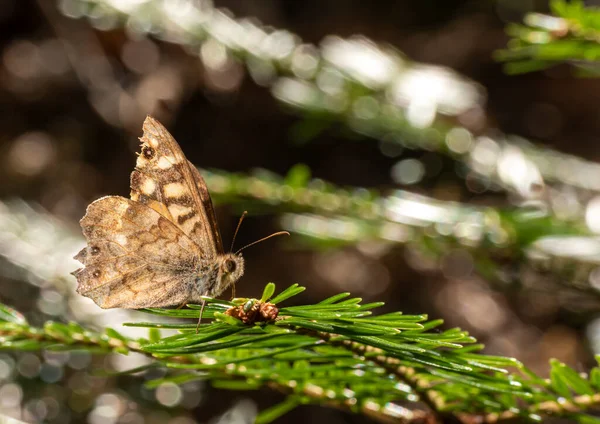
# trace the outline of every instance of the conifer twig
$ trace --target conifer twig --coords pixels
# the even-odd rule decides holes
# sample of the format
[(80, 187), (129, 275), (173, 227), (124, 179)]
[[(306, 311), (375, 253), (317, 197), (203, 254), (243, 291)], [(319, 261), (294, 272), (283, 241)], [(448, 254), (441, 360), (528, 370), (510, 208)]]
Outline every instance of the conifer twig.
[[(424, 253), (433, 258), (443, 258), (450, 250), (460, 248), (471, 253), (476, 270), (489, 281), (501, 287), (506, 287), (526, 275), (544, 276), (539, 281), (560, 288), (560, 293), (571, 292), (578, 298), (585, 297), (589, 309), (597, 307), (600, 292), (590, 285), (589, 275), (598, 265), (597, 256), (589, 253), (593, 245), (600, 253), (600, 241), (583, 226), (563, 221), (542, 210), (514, 208), (481, 207), (440, 200), (400, 190), (385, 194), (359, 187), (339, 187), (321, 180), (311, 180), (309, 171), (300, 165), (291, 169), (284, 178), (261, 169), (249, 174), (239, 174), (222, 171), (201, 170), (216, 202), (235, 205), (241, 203), (253, 213), (282, 213), (281, 223), (286, 230), (321, 243), (329, 243), (333, 246), (345, 245), (377, 240), (385, 244), (409, 244), (422, 249)], [(507, 281), (506, 263), (520, 268), (511, 281)]]
[(434, 391), (427, 387), (426, 383), (419, 380), (414, 369), (412, 368), (400, 365), (400, 361), (395, 358), (388, 356), (380, 349), (354, 342), (341, 336), (322, 332), (307, 330), (303, 330), (299, 332), (313, 336), (330, 343), (335, 346), (340, 346), (348, 350), (358, 357), (364, 357), (365, 353), (370, 353), (366, 359), (382, 367), (395, 376), (401, 382), (406, 384), (418, 395), (420, 400), (428, 406), (433, 420), (440, 422), (439, 412), (443, 410), (443, 401)]
[[(361, 300), (343, 292), (313, 305), (280, 307), (281, 302), (300, 293), (304, 289), (294, 284), (274, 297), (275, 285), (267, 284), (261, 299), (239, 299), (228, 301), (207, 298), (203, 317), (214, 321), (202, 325), (198, 334), (194, 331), (200, 305), (188, 305), (190, 309), (146, 309), (152, 314), (177, 318), (192, 318), (195, 323), (159, 322), (130, 323), (126, 325), (150, 328), (150, 339), (132, 340), (109, 328), (102, 334), (89, 331), (76, 324), (47, 323), (41, 330), (31, 327), (21, 315), (7, 307), (0, 306), (0, 349), (33, 350), (49, 349), (74, 350), (83, 349), (107, 353), (135, 351), (153, 359), (158, 366), (173, 370), (174, 374), (149, 382), (154, 388), (167, 382), (176, 384), (199, 379), (208, 379), (219, 387), (232, 389), (268, 387), (289, 395), (281, 407), (265, 411), (260, 421), (265, 423), (295, 406), (305, 403), (326, 405), (405, 424), (457, 419), (466, 422), (495, 422), (513, 417), (572, 416), (584, 417), (585, 409), (596, 404), (600, 390), (600, 367), (593, 368), (588, 379), (558, 361), (551, 361), (551, 379), (543, 380), (514, 359), (477, 354), (482, 347), (464, 331), (453, 329), (440, 332), (432, 331), (442, 323), (438, 320), (430, 321), (424, 316), (411, 316), (395, 312), (373, 316), (371, 312), (382, 303), (361, 304)], [(393, 403), (399, 399), (427, 404), (429, 411), (402, 407)], [(254, 321), (242, 311), (264, 310), (267, 321)], [(161, 338), (159, 332), (163, 329), (180, 329), (179, 335)], [(505, 367), (516, 368), (520, 373), (510, 373)]]
[(507, 33), (512, 37), (506, 50), (497, 51), (496, 58), (505, 62), (505, 70), (510, 73), (522, 73), (540, 70), (562, 63), (569, 63), (576, 66), (580, 72), (592, 76), (600, 76), (600, 27), (600, 9), (596, 6), (586, 6), (583, 1), (550, 0), (551, 14), (544, 14), (535, 12), (527, 14), (524, 19), (524, 24), (512, 24), (507, 27)]
[[(81, 333), (71, 332), (67, 337), (61, 324), (49, 322), (43, 328), (39, 329), (22, 324), (0, 329), (0, 349), (18, 349), (22, 343), (12, 345), (7, 340), (18, 337), (20, 341), (27, 340), (34, 341), (46, 344), (51, 347), (58, 344), (68, 346), (73, 350), (90, 348), (96, 351), (101, 350), (106, 353), (113, 352), (118, 353), (135, 352), (156, 361), (161, 359), (141, 348), (139, 342), (120, 337), (114, 337), (85, 330)], [(383, 422), (392, 422), (404, 424), (412, 424), (431, 423), (430, 413), (416, 409), (412, 410), (398, 405), (381, 405), (373, 398), (359, 407), (362, 413)], [(327, 394), (328, 390), (316, 384), (312, 384), (308, 387), (303, 388), (301, 394), (309, 398), (314, 402), (334, 408), (351, 412), (357, 407), (351, 398), (346, 401), (337, 401), (330, 398)], [(289, 395), (298, 395), (293, 389), (294, 381), (280, 382), (270, 381), (265, 385), (275, 391)], [(198, 356), (181, 355), (168, 358), (172, 362), (182, 364), (198, 364), (209, 363), (210, 361)], [(242, 381), (246, 378), (244, 374), (236, 375), (236, 367), (224, 366), (220, 372), (222, 377), (228, 378), (233, 377)]]
[[(600, 165), (550, 149), (538, 147), (521, 138), (508, 135), (478, 135), (481, 129), (469, 129), (459, 123), (462, 116), (483, 114), (482, 108), (485, 95), (476, 83), (447, 69), (410, 62), (393, 48), (378, 45), (363, 37), (356, 37), (346, 40), (327, 36), (319, 47), (303, 43), (297, 35), (285, 30), (272, 30), (248, 20), (232, 18), (230, 13), (214, 8), (206, 1), (199, 5), (191, 1), (172, 2), (159, 0), (121, 9), (106, 0), (76, 0), (81, 15), (90, 17), (92, 24), (109, 22), (159, 37), (183, 46), (191, 47), (190, 51), (199, 52), (198, 45), (208, 45), (207, 51), (216, 51), (245, 65), (258, 83), (270, 87), (274, 96), (292, 109), (322, 120), (321, 127), (335, 121), (344, 123), (352, 130), (376, 139), (445, 154), (464, 164), (471, 174), (493, 190), (502, 189), (526, 199), (539, 199), (541, 186), (546, 182), (555, 186), (545, 193), (549, 200), (569, 193), (562, 187), (570, 187), (589, 192), (600, 192)], [(418, 86), (444, 87), (442, 92), (412, 94), (402, 91), (402, 81), (414, 80)], [(377, 69), (389, 69), (384, 73), (374, 75), (360, 65), (365, 57)], [(315, 81), (320, 75), (333, 86), (324, 88)], [(583, 208), (572, 215), (582, 216)], [(515, 162), (519, 171), (515, 172)]]

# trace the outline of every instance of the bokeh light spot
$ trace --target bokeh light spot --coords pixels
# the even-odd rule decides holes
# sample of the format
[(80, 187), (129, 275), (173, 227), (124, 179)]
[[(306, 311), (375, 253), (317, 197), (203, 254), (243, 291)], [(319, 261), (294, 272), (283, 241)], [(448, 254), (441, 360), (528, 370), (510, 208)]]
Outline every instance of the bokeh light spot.
[(181, 388), (177, 385), (173, 383), (164, 383), (159, 386), (156, 390), (155, 396), (158, 402), (166, 406), (171, 407), (177, 406), (181, 402), (183, 394)]
[(422, 179), (425, 174), (425, 170), (424, 166), (421, 161), (414, 159), (406, 159), (397, 163), (392, 169), (391, 173), (393, 179), (397, 182), (401, 184), (408, 185), (418, 183)]
[(27, 176), (34, 176), (40, 173), (51, 164), (55, 158), (56, 154), (52, 139), (46, 133), (38, 132), (29, 132), (22, 135), (15, 140), (10, 148), (7, 158), (9, 167), (15, 172)]

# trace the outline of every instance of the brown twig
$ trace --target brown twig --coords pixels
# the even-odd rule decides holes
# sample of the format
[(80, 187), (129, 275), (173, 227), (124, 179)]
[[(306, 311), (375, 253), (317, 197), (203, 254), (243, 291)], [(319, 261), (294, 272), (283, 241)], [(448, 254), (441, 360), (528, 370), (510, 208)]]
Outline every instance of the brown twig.
[(401, 366), (398, 359), (384, 355), (382, 350), (377, 348), (359, 343), (334, 334), (302, 329), (297, 332), (315, 337), (334, 345), (342, 347), (350, 351), (355, 355), (362, 357), (366, 353), (379, 353), (379, 355), (367, 357), (367, 360), (382, 367), (395, 376), (401, 382), (409, 386), (412, 390), (429, 409), (429, 422), (438, 423), (443, 421), (440, 415), (444, 405), (443, 400), (439, 395), (426, 384), (419, 380), (414, 369), (406, 366)]

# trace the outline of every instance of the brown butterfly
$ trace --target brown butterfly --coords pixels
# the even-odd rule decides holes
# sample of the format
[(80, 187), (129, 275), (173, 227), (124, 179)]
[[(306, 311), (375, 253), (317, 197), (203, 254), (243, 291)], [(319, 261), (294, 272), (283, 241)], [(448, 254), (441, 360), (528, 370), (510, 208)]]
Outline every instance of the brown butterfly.
[[(217, 296), (237, 282), (244, 272), (244, 260), (239, 252), (245, 248), (273, 236), (288, 233), (278, 232), (248, 245), (234, 253), (224, 253), (220, 234), (210, 196), (203, 178), (193, 164), (187, 160), (174, 138), (158, 121), (149, 116), (144, 121), (141, 152), (138, 156), (136, 166), (131, 175), (131, 199), (118, 196), (103, 197), (90, 204), (80, 223), (88, 245), (74, 257), (86, 266), (73, 272), (78, 282), (77, 292), (92, 299), (101, 308), (131, 308), (161, 307), (191, 303), (204, 303), (202, 296)], [(242, 215), (235, 233), (242, 222)]]

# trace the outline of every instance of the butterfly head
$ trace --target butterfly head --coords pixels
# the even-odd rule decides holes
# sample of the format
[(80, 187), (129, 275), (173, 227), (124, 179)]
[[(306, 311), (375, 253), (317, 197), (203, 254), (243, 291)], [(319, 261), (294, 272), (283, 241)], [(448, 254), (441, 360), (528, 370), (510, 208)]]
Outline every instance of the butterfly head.
[(241, 278), (244, 272), (244, 259), (240, 254), (229, 253), (219, 256), (219, 263), (218, 280), (215, 289), (215, 293), (221, 293)]

